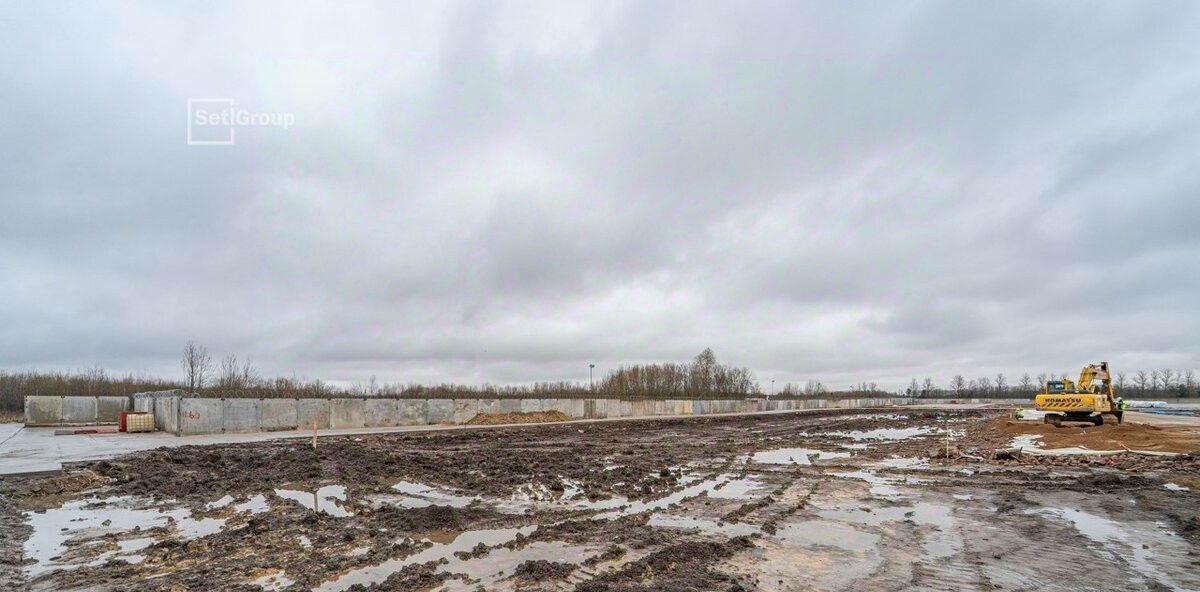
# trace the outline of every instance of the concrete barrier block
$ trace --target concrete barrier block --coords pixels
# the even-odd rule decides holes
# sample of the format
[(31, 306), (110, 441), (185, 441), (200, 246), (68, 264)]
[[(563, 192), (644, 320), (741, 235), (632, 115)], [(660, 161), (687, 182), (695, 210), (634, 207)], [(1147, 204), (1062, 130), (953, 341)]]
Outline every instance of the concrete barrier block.
[[(298, 400), (291, 398), (270, 398), (261, 400), (261, 430), (268, 431), (295, 430), (301, 427), (299, 423)], [(311, 430), (311, 417), (308, 425)]]
[(427, 409), (426, 424), (453, 423), (454, 413), (454, 400), (450, 399), (429, 399), (427, 403)]
[(456, 399), (454, 402), (454, 409), (452, 419), (453, 423), (458, 424), (465, 424), (476, 416), (479, 412), (479, 399)]
[(133, 404), (133, 411), (153, 413), (154, 411), (154, 406), (155, 398), (144, 397), (142, 398), (135, 398)]
[(632, 417), (635, 415), (634, 410), (634, 402), (629, 400), (622, 399), (618, 401), (618, 413), (614, 416), (609, 417)]
[(223, 431), (229, 433), (238, 433), (257, 432), (262, 430), (262, 399), (223, 399), (222, 414), (222, 423)]
[(365, 427), (365, 399), (356, 399), (347, 398), (343, 399), (330, 399), (330, 427), (334, 429), (348, 429)]
[(428, 404), (426, 400), (422, 399), (402, 399), (397, 401), (397, 425), (404, 426), (421, 425), (425, 425), (428, 412)]
[(692, 415), (692, 402), (688, 400), (672, 400), (673, 410), (673, 415), (683, 416), (688, 415)]
[(330, 399), (296, 399), (297, 407), (297, 428), (303, 430), (311, 430), (314, 418), (317, 420), (317, 429), (328, 429), (330, 426)]
[(398, 409), (397, 400), (388, 398), (366, 398), (364, 401), (364, 427), (394, 427), (399, 425), (398, 418)]
[(540, 412), (545, 410), (545, 404), (543, 400), (539, 399), (520, 399), (520, 412), (526, 413), (535, 412)]
[(155, 424), (156, 428), (162, 431), (174, 434), (178, 436), (183, 434), (180, 428), (180, 417), (181, 397), (177, 396), (156, 398), (155, 399), (153, 410)]
[(60, 424), (62, 416), (62, 397), (54, 396), (30, 396), (25, 398), (24, 405), (24, 423), (28, 426), (52, 426)]
[(92, 425), (96, 423), (97, 413), (97, 397), (67, 396), (62, 398), (62, 412), (60, 424), (65, 425)]
[(574, 419), (581, 419), (585, 417), (585, 399), (572, 399), (563, 398), (552, 400), (552, 408), (561, 412)]
[[(177, 421), (169, 417), (164, 418), (166, 427), (172, 424), (177, 424), (176, 434), (189, 435), (221, 433), (224, 428), (223, 416), (224, 412), (223, 400), (214, 398), (205, 398), (187, 397), (176, 399), (162, 399), (156, 402), (156, 410), (163, 407), (174, 408), (174, 404), (163, 406), (163, 401), (172, 401), (178, 403), (178, 416)], [(164, 409), (168, 414), (175, 409)], [(158, 416), (155, 423), (158, 425)]]
[(478, 399), (478, 413), (485, 414), (495, 414), (500, 412), (497, 410), (500, 399), (491, 398), (489, 399)]
[(122, 396), (104, 396), (96, 398), (97, 402), (96, 422), (104, 424), (116, 424), (119, 420), (119, 414), (124, 411), (128, 411), (130, 404), (130, 398)]

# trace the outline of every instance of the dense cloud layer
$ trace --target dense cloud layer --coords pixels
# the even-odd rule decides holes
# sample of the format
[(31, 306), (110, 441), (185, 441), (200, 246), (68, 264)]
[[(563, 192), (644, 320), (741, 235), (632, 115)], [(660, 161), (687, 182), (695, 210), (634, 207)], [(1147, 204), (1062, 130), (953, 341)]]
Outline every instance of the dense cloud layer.
[[(470, 3), (399, 9), (386, 2), (372, 10), (257, 3), (208, 6), (25, 3), (5, 8), (0, 33), (0, 368), (87, 367), (174, 373), (181, 344), (192, 338), (218, 353), (250, 355), (264, 371), (345, 380), (512, 382), (586, 378), (587, 365), (686, 359), (707, 345), (728, 362), (752, 367), (763, 381), (820, 378), (836, 386), (864, 379), (895, 387), (912, 376), (1067, 370), (1103, 358), (1120, 367), (1200, 367), (1200, 100), (1200, 6), (1193, 3), (761, 3)], [(187, 146), (185, 124), (189, 97), (232, 97), (242, 109), (294, 113), (293, 127), (238, 129), (235, 146)]]

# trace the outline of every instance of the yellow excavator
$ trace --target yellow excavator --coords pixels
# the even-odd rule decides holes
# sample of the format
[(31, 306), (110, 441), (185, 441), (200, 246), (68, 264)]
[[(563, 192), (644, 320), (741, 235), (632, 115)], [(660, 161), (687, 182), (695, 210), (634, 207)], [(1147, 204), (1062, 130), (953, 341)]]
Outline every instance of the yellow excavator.
[(1107, 362), (1087, 365), (1082, 370), (1077, 383), (1067, 379), (1048, 381), (1034, 399), (1035, 409), (1045, 412), (1044, 423), (1060, 426), (1065, 421), (1091, 423), (1097, 426), (1103, 425), (1103, 414), (1113, 412), (1116, 408), (1111, 376)]

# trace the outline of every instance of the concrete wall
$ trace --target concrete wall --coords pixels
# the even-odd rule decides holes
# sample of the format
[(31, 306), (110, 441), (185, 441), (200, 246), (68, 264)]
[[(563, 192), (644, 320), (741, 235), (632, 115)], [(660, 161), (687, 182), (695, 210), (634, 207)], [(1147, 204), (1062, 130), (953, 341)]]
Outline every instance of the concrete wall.
[[(319, 429), (345, 429), (467, 423), (479, 413), (496, 414), (519, 412), (559, 411), (574, 419), (681, 416), (805, 409), (875, 407), (908, 404), (911, 399), (893, 398), (771, 400), (759, 399), (737, 400), (514, 399), (427, 399), (354, 398), (332, 399), (215, 399), (186, 396), (180, 391), (134, 394), (132, 409), (153, 412), (157, 429), (181, 435), (286, 430), (311, 430), (314, 418)], [(26, 424), (32, 426), (115, 422), (117, 414), (129, 407), (129, 399), (122, 397), (26, 397)]]
[(453, 421), (454, 411), (454, 400), (450, 399), (431, 399), (427, 401), (426, 424), (430, 424), (449, 423)]
[(330, 427), (335, 429), (350, 428), (360, 428), (365, 427), (365, 399), (330, 399)]
[(164, 424), (158, 424), (158, 409), (171, 399), (160, 399), (156, 401), (156, 425), (163, 431), (172, 431), (178, 435), (190, 435), (216, 433), (222, 433), (225, 428), (224, 416), (225, 408), (224, 399), (186, 397), (174, 399), (174, 406), (178, 407), (176, 429), (170, 429), (170, 419)]
[(394, 427), (398, 425), (398, 408), (397, 401), (393, 399), (366, 399), (364, 402), (364, 427)]
[(51, 426), (60, 425), (62, 414), (62, 397), (40, 396), (34, 396), (25, 398), (24, 404), (24, 423), (28, 426)]
[(428, 402), (425, 400), (399, 400), (397, 403), (397, 425), (404, 426), (425, 425), (428, 412)]
[[(261, 399), (261, 427), (262, 431), (294, 430), (303, 427), (298, 420), (298, 411), (299, 401), (295, 399)], [(311, 418), (309, 424), (311, 428)]]
[(117, 424), (119, 413), (130, 409), (130, 400), (126, 397), (56, 396), (31, 396), (24, 399), (24, 423), (28, 426), (76, 426), (110, 424)]
[(298, 429), (305, 430), (311, 430), (313, 426), (313, 422), (315, 417), (317, 429), (328, 429), (330, 426), (330, 413), (331, 405), (329, 399), (297, 399), (297, 417)]
[(116, 424), (119, 420), (119, 413), (130, 410), (130, 398), (121, 396), (103, 396), (101, 397), (96, 397), (97, 403), (97, 407), (96, 422), (100, 424)]

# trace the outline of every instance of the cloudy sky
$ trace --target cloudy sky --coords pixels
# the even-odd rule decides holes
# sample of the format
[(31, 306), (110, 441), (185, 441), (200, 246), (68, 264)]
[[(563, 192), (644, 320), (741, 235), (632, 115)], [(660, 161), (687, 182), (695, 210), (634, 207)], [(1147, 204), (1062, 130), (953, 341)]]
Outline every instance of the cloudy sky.
[[(1066, 371), (1105, 358), (1117, 369), (1200, 367), (1200, 6), (1192, 2), (606, 2), (479, 2), (358, 5), (5, 2), (0, 17), (0, 369), (106, 368), (176, 375), (179, 349), (192, 338), (215, 353), (250, 356), (265, 373), (354, 380), (489, 382), (586, 379), (588, 361), (601, 370), (636, 361), (682, 360), (711, 345), (723, 361), (751, 367), (762, 382), (819, 378), (834, 387), (865, 379), (896, 387), (911, 376)], [(234, 146), (187, 145), (188, 99), (216, 97), (249, 112), (291, 114), (291, 127), (239, 127)]]

